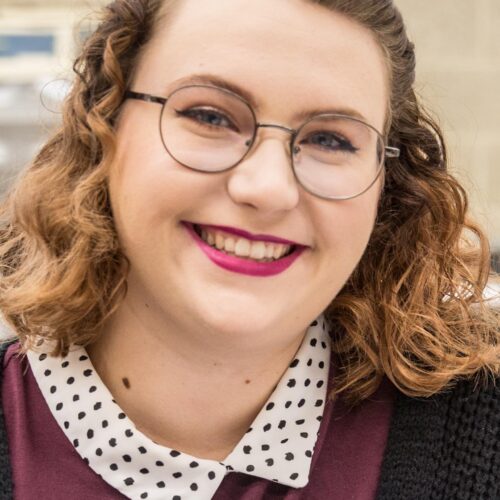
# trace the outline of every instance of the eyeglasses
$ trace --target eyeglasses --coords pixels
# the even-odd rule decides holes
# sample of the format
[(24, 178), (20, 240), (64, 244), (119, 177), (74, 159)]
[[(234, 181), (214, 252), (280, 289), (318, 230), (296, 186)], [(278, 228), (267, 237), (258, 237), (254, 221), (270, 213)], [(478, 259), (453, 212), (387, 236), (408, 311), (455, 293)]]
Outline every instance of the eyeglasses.
[(309, 119), (297, 129), (291, 129), (280, 125), (259, 123), (251, 106), (244, 98), (228, 90), (208, 85), (188, 85), (176, 89), (167, 97), (160, 97), (128, 90), (124, 97), (162, 105), (159, 128), (163, 145), (170, 156), (184, 167), (206, 173), (218, 173), (234, 168), (249, 154), (256, 139), (258, 128), (271, 127), (283, 130), (291, 134), (290, 151), (294, 176), (305, 190), (318, 197), (331, 200), (351, 199), (364, 193), (375, 183), (383, 168), (386, 157), (399, 157), (400, 149), (387, 146), (380, 132), (360, 119), (340, 114), (319, 114)]

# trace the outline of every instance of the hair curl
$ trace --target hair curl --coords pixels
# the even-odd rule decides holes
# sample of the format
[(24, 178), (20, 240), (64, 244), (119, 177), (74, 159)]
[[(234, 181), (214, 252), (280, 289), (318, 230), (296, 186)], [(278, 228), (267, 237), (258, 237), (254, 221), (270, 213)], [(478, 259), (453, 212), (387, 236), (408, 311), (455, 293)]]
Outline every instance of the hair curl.
[[(391, 0), (306, 0), (347, 16), (370, 29), (385, 54), (390, 76), (391, 95), (385, 132), (391, 145), (401, 148), (401, 158), (387, 160), (384, 186), (375, 226), (363, 257), (345, 285), (324, 312), (330, 326), (338, 372), (331, 399), (340, 393), (353, 404), (373, 394), (385, 374), (406, 395), (426, 397), (451, 386), (458, 377), (476, 375), (485, 379), (500, 372), (498, 312), (488, 307), (482, 295), (490, 274), (489, 244), (481, 228), (468, 217), (468, 196), (459, 182), (449, 173), (445, 144), (439, 127), (421, 105), (414, 90), (415, 54), (400, 14)], [(104, 320), (115, 311), (126, 292), (128, 262), (119, 245), (108, 198), (107, 174), (115, 153), (115, 125), (127, 86), (131, 82), (138, 58), (161, 18), (167, 17), (178, 2), (174, 0), (116, 0), (104, 8), (101, 23), (87, 41), (73, 67), (77, 77), (65, 103), (62, 127), (45, 145), (0, 208), (0, 306), (5, 318), (14, 328), (24, 351), (35, 346), (39, 336), (56, 340), (55, 355), (65, 353), (71, 343), (87, 345), (94, 340)]]

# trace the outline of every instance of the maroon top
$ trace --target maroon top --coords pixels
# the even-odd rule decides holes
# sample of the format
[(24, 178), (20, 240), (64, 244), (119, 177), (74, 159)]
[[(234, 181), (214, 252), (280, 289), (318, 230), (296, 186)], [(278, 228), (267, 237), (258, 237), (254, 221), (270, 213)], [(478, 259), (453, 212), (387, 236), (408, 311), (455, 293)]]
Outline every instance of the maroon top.
[[(266, 498), (321, 500), (371, 500), (375, 498), (381, 464), (386, 442), (396, 388), (385, 378), (375, 395), (350, 411), (340, 400), (326, 404), (313, 456), (309, 483), (305, 487), (297, 489), (239, 472), (231, 472), (224, 478), (213, 499), (218, 500), (254, 500)], [(91, 498), (106, 500), (126, 498), (98, 475), (84, 462), (53, 417), (39, 389), (26, 358), (18, 358), (15, 354), (20, 346), (15, 342), (5, 354), (3, 382), (1, 388), (12, 468), (15, 500), (50, 498), (54, 500), (87, 500)], [(327, 385), (330, 391), (332, 377)]]

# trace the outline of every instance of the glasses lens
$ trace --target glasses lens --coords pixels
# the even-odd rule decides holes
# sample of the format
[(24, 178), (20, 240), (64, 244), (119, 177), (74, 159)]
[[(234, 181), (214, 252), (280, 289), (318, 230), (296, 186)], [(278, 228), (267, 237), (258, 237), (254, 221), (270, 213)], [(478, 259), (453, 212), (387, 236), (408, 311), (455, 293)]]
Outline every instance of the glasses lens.
[(354, 196), (361, 193), (373, 184), (382, 169), (384, 147), (383, 140), (376, 131), (366, 124), (357, 120), (344, 117), (317, 117), (306, 124), (300, 131), (295, 141), (294, 148), (294, 164), (297, 177), (306, 189), (320, 196), (346, 198)]
[(178, 162), (193, 169), (211, 172), (224, 170), (238, 163), (248, 150), (248, 145), (253, 137), (255, 126), (254, 116), (246, 103), (237, 97), (223, 90), (210, 87), (198, 86), (182, 87), (171, 95), (163, 109), (161, 125), (162, 139), (167, 150)]

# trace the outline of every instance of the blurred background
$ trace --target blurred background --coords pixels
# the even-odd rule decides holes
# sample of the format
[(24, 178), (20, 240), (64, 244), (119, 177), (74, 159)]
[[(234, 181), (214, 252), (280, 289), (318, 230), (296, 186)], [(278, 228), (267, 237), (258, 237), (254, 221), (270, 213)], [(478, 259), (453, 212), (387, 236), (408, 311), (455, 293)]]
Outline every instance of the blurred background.
[[(402, 11), (417, 49), (418, 92), (434, 113), (443, 128), (450, 152), (452, 171), (464, 184), (469, 193), (472, 213), (482, 223), (490, 238), (494, 253), (493, 264), (500, 272), (500, 89), (500, 0), (395, 0)], [(21, 168), (27, 164), (59, 121), (60, 103), (72, 78), (71, 66), (79, 46), (95, 25), (97, 9), (107, 0), (1, 0), (0, 7), (0, 197), (4, 193)]]

